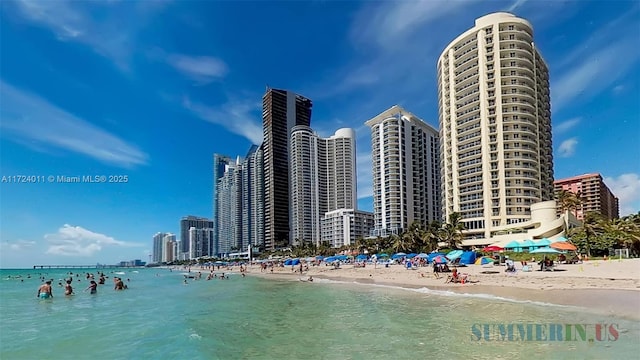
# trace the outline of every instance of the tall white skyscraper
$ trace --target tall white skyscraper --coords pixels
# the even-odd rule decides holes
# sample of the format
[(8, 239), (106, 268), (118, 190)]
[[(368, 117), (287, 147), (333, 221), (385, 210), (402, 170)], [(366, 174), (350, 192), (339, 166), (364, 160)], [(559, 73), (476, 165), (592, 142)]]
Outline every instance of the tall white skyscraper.
[(157, 232), (153, 237), (153, 246), (152, 259), (152, 263), (159, 263), (163, 261), (163, 243), (164, 237), (168, 234), (163, 232)]
[(442, 159), (443, 211), (446, 217), (455, 211), (461, 214), (468, 238), (490, 238), (492, 228), (520, 223), (531, 219), (530, 205), (534, 203), (553, 199), (553, 170), (549, 84), (549, 74), (547, 66), (534, 44), (532, 27), (529, 22), (508, 13), (493, 13), (477, 19), (474, 27), (461, 34), (445, 48), (438, 61), (439, 116)]
[(400, 106), (396, 105), (366, 122), (371, 129), (375, 226), (373, 236), (386, 236), (400, 233), (415, 221), (425, 225), (434, 220), (441, 220), (441, 195), (439, 164), (439, 139), (437, 130)]
[(355, 209), (357, 205), (357, 191), (355, 130), (346, 128), (337, 130), (334, 135), (328, 138), (320, 138), (309, 126), (297, 126), (292, 129), (291, 135), (290, 162), (290, 218), (291, 238), (294, 243), (308, 242), (319, 243), (322, 237), (321, 228), (322, 220), (326, 212), (342, 208)]
[(263, 155), (262, 147), (253, 145), (250, 149), (245, 159), (242, 164), (242, 238), (239, 247), (242, 251), (246, 251), (248, 244), (254, 247), (264, 246), (265, 237), (264, 218), (264, 178)]
[(242, 244), (242, 229), (243, 225), (242, 218), (242, 168), (239, 156), (235, 163), (227, 164), (225, 170), (224, 175), (219, 179), (217, 189), (217, 229), (217, 235), (218, 243), (213, 245), (216, 249), (213, 251), (218, 254), (227, 254), (233, 251), (237, 251)]

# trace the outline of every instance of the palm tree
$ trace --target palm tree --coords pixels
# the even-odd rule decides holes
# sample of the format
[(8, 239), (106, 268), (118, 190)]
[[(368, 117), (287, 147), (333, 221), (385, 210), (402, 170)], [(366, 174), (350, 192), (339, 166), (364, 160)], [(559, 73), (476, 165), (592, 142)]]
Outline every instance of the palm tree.
[(563, 189), (556, 192), (555, 197), (560, 208), (562, 212), (564, 212), (565, 227), (564, 230), (565, 234), (568, 234), (569, 226), (569, 213), (572, 209), (574, 216), (577, 216), (576, 211), (582, 204), (581, 192), (576, 193)]
[(460, 243), (463, 237), (462, 231), (465, 230), (464, 224), (461, 221), (462, 217), (460, 213), (454, 212), (449, 215), (449, 221), (444, 224), (439, 234), (443, 241), (447, 242), (449, 248), (454, 249), (459, 248)]

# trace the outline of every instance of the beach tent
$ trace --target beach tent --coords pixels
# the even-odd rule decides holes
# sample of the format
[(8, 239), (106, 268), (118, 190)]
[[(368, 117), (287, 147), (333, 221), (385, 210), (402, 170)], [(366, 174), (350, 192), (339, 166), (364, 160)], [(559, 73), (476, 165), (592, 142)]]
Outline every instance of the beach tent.
[(541, 247), (546, 247), (550, 245), (551, 243), (547, 238), (543, 238), (543, 239), (536, 241), (535, 240), (535, 245)]
[(520, 244), (523, 249), (525, 248), (529, 248), (529, 250), (532, 250), (533, 247), (536, 247), (536, 244), (531, 240), (527, 239), (520, 242)]
[(476, 253), (473, 251), (465, 251), (460, 257), (460, 264), (472, 264), (475, 262), (476, 258)]
[(450, 260), (453, 261), (459, 258), (463, 253), (463, 251), (461, 250), (454, 250), (450, 252), (445, 256)]
[(292, 261), (294, 261), (292, 259), (288, 259), (286, 260), (285, 260), (284, 264), (285, 266), (290, 265), (292, 265)]
[(293, 266), (298, 265), (300, 264), (300, 260), (298, 259), (292, 259), (291, 261), (291, 265)]

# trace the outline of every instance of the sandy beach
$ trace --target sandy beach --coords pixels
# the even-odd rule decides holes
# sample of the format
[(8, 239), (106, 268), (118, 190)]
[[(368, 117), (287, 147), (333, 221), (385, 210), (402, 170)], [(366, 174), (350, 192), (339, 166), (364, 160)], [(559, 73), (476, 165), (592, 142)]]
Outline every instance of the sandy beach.
[[(400, 265), (380, 266), (367, 266), (363, 268), (356, 268), (352, 265), (343, 265), (338, 269), (323, 264), (319, 266), (312, 266), (302, 274), (303, 279), (311, 275), (315, 278), (358, 283), (388, 285), (413, 288), (425, 288), (473, 294), (487, 294), (512, 299), (542, 302), (587, 308), (606, 315), (613, 315), (640, 320), (640, 259), (586, 261), (581, 264), (560, 264), (556, 271), (538, 271), (540, 267), (534, 267), (533, 272), (522, 272), (517, 264), (518, 271), (514, 274), (506, 273), (504, 266), (487, 267), (478, 265), (470, 265), (457, 268), (461, 274), (468, 274), (468, 280), (465, 284), (455, 283), (445, 283), (448, 273), (441, 273), (437, 279), (430, 266), (409, 270)], [(276, 268), (272, 271), (261, 272), (260, 267), (255, 265), (247, 270), (249, 274), (274, 278), (282, 278), (301, 277), (299, 273), (293, 272), (291, 266)]]

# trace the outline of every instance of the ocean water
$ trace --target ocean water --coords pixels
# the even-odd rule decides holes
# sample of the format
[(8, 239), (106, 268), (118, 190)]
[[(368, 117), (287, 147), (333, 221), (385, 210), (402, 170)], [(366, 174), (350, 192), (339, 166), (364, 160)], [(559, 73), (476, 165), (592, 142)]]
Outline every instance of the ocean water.
[[(640, 348), (640, 323), (633, 321), (592, 314), (581, 309), (547, 304), (509, 301), (489, 296), (453, 294), (446, 292), (336, 282), (318, 279), (312, 283), (292, 280), (271, 280), (232, 273), (228, 280), (212, 279), (190, 280), (185, 284), (182, 270), (154, 269), (111, 269), (103, 271), (108, 278), (95, 295), (83, 291), (89, 284), (83, 275), (96, 269), (59, 269), (53, 270), (0, 270), (0, 359), (316, 359), (591, 359), (636, 358)], [(564, 331), (566, 324), (614, 324), (618, 335), (614, 338), (605, 326), (605, 341), (584, 341), (578, 336), (576, 341), (542, 341), (484, 337), (485, 324), (492, 330), (498, 324), (562, 324)], [(40, 276), (54, 279), (54, 299), (42, 300), (36, 298), (37, 289), (41, 283)], [(81, 274), (74, 282), (75, 296), (64, 297), (62, 288), (57, 285), (70, 271)], [(130, 287), (124, 291), (113, 291), (112, 276), (121, 276)]]

